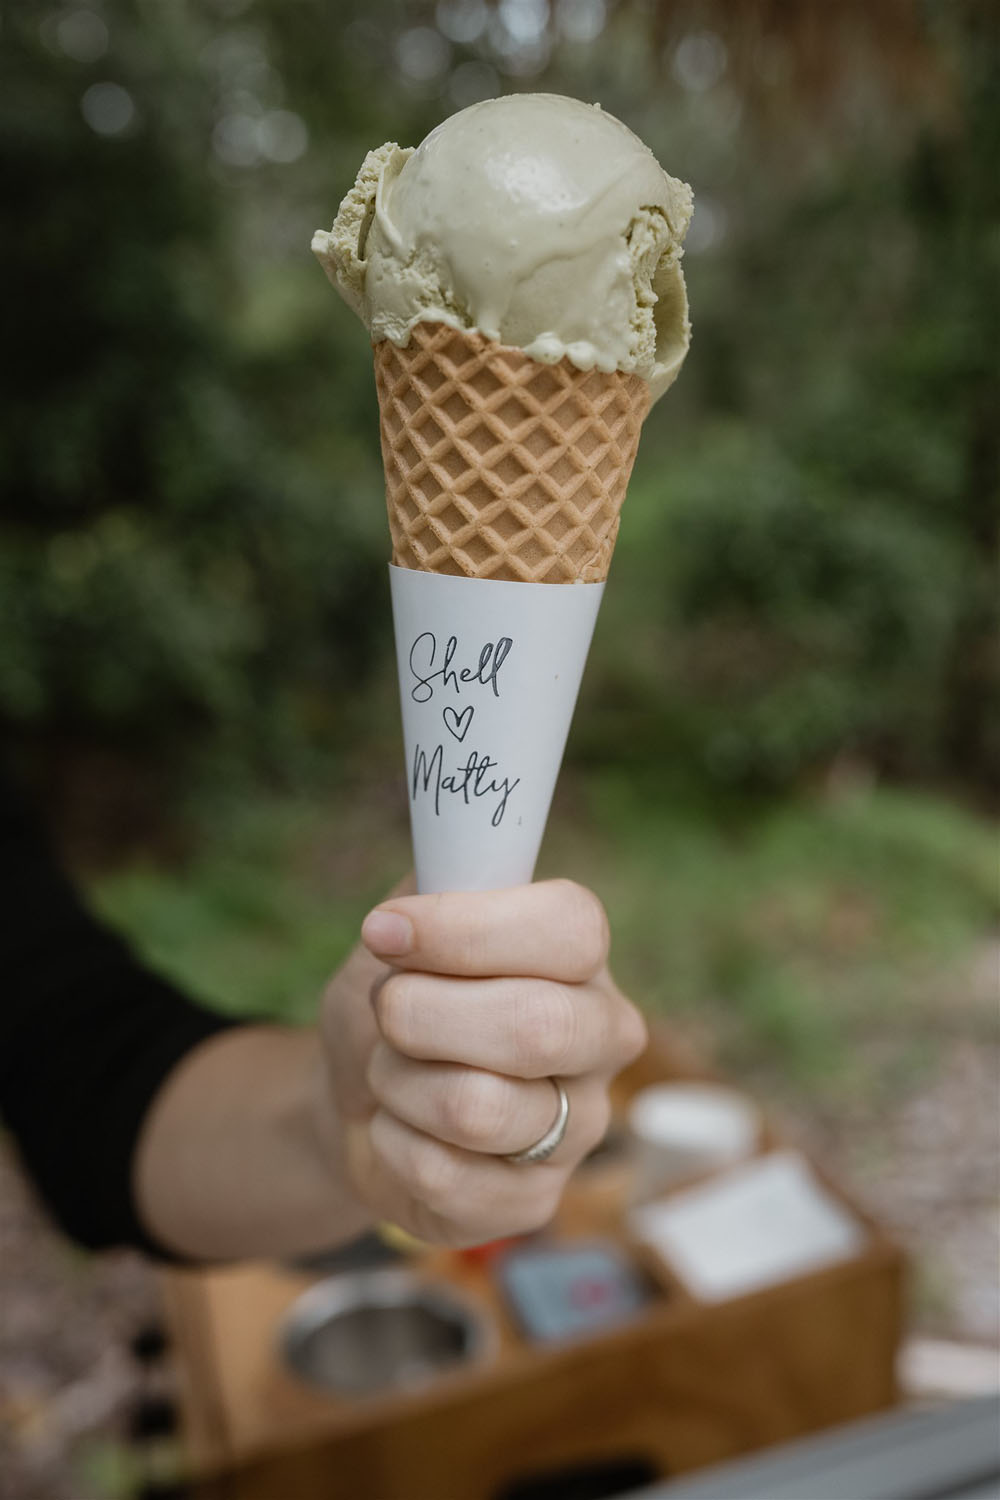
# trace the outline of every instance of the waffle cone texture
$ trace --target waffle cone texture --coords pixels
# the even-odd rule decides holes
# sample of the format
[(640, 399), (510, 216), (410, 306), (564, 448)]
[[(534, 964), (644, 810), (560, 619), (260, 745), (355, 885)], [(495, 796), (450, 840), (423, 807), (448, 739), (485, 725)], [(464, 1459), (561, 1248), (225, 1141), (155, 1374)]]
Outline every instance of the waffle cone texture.
[(385, 340), (375, 345), (374, 357), (393, 561), (398, 567), (474, 578), (543, 583), (597, 582), (606, 578), (650, 393), (647, 383), (633, 374), (580, 370), (567, 360), (544, 365), (519, 350), (440, 323), (417, 323), (405, 349)]

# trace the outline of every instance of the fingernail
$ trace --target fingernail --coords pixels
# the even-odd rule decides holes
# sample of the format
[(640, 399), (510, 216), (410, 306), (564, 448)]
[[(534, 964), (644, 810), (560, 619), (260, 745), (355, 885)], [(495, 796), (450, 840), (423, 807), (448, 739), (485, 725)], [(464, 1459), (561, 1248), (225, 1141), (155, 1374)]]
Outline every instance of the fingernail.
[(407, 953), (412, 949), (414, 942), (413, 926), (408, 918), (396, 912), (376, 909), (368, 914), (362, 925), (361, 936), (366, 946), (375, 953), (390, 956), (399, 956)]

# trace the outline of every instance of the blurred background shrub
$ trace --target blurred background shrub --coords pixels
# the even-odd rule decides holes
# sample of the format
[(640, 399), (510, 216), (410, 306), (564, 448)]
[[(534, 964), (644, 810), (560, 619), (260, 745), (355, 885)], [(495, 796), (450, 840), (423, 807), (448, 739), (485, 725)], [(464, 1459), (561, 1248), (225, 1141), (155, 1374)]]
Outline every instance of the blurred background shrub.
[(94, 745), (129, 754), (181, 786), (207, 764), (292, 783), (365, 737), (368, 753), (395, 755), (380, 459), (369, 347), (308, 253), (311, 230), (329, 223), (367, 148), (389, 137), (413, 144), (445, 113), (498, 91), (545, 88), (598, 99), (644, 136), (668, 169), (692, 181), (697, 207), (686, 264), (696, 336), (683, 377), (648, 423), (570, 757), (580, 762), (669, 764), (690, 784), (738, 795), (792, 788), (841, 762), (987, 794), (1000, 743), (989, 695), (995, 669), (992, 567), (998, 509), (997, 226), (1000, 84), (989, 3), (792, 5), (584, 0), (444, 0), (435, 6), (227, 0), (150, 5), (131, 0), (74, 0), (49, 8), (13, 0), (5, 7), (0, 146), (6, 194), (0, 268), (8, 295), (0, 413), (0, 714), (36, 767)]

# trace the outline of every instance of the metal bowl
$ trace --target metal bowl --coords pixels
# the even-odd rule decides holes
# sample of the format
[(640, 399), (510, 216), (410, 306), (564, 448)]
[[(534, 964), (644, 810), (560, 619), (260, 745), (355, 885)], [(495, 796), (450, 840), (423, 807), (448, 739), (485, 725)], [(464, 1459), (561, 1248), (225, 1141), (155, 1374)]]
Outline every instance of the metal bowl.
[(294, 1303), (281, 1330), (281, 1350), (286, 1364), (306, 1383), (338, 1395), (357, 1397), (422, 1386), (445, 1372), (485, 1357), (493, 1346), (496, 1332), (484, 1311), (459, 1298), (451, 1289), (420, 1280), (410, 1270), (393, 1269), (335, 1276), (314, 1285)]

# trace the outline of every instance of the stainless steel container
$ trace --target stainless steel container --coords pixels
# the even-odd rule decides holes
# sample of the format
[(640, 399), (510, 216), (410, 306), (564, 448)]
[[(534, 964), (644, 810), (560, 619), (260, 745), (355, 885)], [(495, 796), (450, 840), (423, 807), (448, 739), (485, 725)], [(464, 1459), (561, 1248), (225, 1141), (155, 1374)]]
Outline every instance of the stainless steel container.
[(286, 1364), (305, 1382), (339, 1395), (357, 1397), (424, 1385), (443, 1373), (487, 1357), (495, 1344), (495, 1331), (485, 1311), (458, 1297), (452, 1289), (422, 1281), (408, 1269), (390, 1269), (335, 1276), (314, 1285), (295, 1302), (283, 1326), (280, 1343)]

